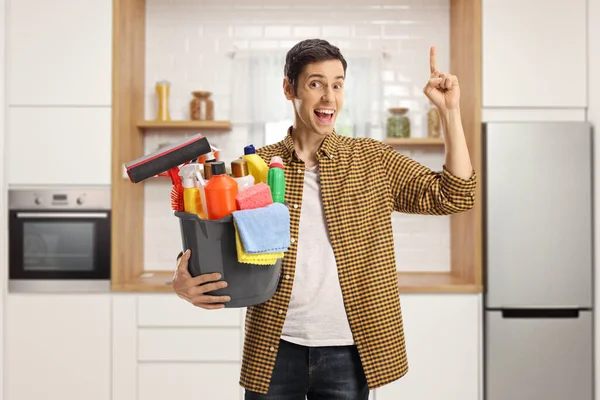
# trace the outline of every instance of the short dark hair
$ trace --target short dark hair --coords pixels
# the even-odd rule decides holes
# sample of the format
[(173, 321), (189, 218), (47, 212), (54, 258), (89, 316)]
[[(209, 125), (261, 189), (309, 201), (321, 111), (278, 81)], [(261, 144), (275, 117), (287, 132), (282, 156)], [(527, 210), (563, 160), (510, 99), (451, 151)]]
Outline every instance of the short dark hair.
[(342, 63), (344, 70), (344, 76), (346, 73), (347, 63), (340, 51), (339, 48), (322, 39), (308, 39), (300, 42), (293, 46), (287, 53), (284, 71), (285, 76), (293, 86), (295, 94), (297, 91), (298, 78), (305, 66), (311, 63), (332, 60), (338, 60)]

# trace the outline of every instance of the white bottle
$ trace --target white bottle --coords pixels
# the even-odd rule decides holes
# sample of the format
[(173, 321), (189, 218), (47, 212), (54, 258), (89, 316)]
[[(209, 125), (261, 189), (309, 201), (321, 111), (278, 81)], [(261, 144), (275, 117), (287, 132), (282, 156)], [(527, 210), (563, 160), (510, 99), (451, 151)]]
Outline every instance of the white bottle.
[(243, 159), (238, 159), (231, 162), (231, 166), (232, 176), (234, 180), (238, 183), (238, 193), (246, 189), (247, 189), (255, 184), (255, 180), (253, 176), (249, 174), (248, 165), (247, 161)]

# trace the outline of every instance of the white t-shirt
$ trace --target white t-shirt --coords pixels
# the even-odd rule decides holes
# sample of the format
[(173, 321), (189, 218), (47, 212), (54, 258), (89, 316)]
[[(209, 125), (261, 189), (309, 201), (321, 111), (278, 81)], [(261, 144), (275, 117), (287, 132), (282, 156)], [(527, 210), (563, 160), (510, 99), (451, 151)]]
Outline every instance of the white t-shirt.
[(345, 310), (338, 274), (336, 262), (330, 240), (322, 204), (318, 165), (305, 171), (297, 247), (296, 268), (290, 302), (281, 338), (287, 341), (305, 346), (328, 346), (353, 345), (354, 341)]

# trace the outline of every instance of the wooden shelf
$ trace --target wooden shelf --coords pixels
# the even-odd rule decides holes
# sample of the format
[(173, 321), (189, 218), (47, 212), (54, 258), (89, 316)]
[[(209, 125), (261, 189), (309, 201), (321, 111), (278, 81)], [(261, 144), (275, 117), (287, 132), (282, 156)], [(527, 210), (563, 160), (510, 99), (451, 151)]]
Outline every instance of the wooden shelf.
[(231, 123), (228, 121), (189, 121), (183, 120), (163, 121), (145, 120), (137, 123), (138, 127), (144, 130), (197, 130), (208, 131), (206, 130), (215, 131), (231, 131)]
[(396, 147), (444, 147), (444, 138), (388, 138), (383, 141), (387, 144)]
[[(448, 272), (399, 272), (398, 277), (399, 289), (401, 293), (478, 293), (482, 292), (482, 286), (468, 282), (457, 277)], [(164, 271), (145, 271), (137, 275), (132, 281), (114, 285), (113, 284), (112, 291), (117, 292), (153, 292), (158, 293), (173, 292), (171, 281), (173, 275), (173, 271)]]
[(450, 272), (398, 272), (399, 289), (401, 293), (478, 293), (482, 292), (482, 285), (469, 282), (454, 275)]
[(113, 283), (112, 288), (112, 292), (151, 292), (158, 293), (173, 292), (171, 280), (175, 271), (164, 271), (144, 271), (136, 276), (130, 281), (126, 281), (119, 283)]

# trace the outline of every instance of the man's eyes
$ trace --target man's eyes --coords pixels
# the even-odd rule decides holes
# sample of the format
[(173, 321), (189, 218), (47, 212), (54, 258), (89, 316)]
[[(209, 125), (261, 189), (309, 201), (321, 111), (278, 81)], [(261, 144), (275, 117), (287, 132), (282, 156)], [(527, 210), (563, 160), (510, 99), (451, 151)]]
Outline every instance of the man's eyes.
[[(310, 86), (311, 87), (316, 88), (322, 86), (320, 82), (318, 81), (314, 81), (309, 84)], [(342, 85), (337, 83), (333, 85), (334, 90), (335, 89), (342, 89)]]

